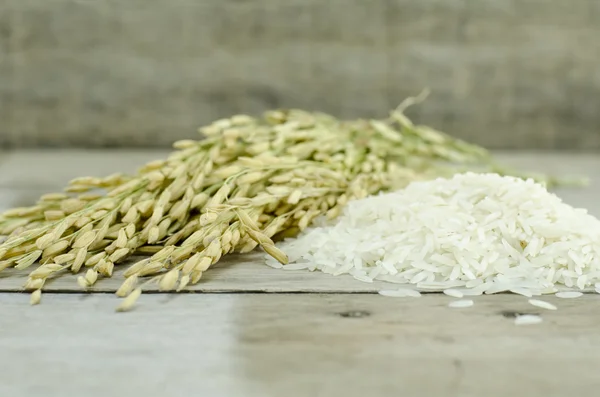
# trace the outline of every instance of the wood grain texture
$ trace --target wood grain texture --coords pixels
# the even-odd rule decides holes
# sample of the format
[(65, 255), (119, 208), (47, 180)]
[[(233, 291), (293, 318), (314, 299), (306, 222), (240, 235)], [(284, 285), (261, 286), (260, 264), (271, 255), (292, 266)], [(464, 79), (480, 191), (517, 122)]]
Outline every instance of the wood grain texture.
[[(114, 313), (114, 300), (104, 295), (89, 296), (50, 294), (44, 296), (42, 305), (29, 308), (26, 295), (0, 294), (2, 310), (0, 349), (5, 365), (0, 373), (0, 395), (15, 397), (82, 395), (89, 397), (116, 395), (153, 397), (198, 395), (215, 397), (344, 396), (350, 397), (398, 395), (416, 397), (504, 397), (508, 395), (535, 397), (593, 396), (600, 384), (596, 369), (600, 363), (600, 294), (573, 300), (548, 299), (560, 307), (556, 312), (543, 311), (528, 304), (526, 298), (508, 295), (478, 298), (472, 308), (459, 310), (446, 307), (452, 298), (437, 295), (413, 299), (397, 299), (368, 295), (270, 295), (260, 294), (216, 295), (144, 296), (136, 310), (126, 314)], [(544, 323), (533, 326), (514, 326), (511, 316), (515, 313), (541, 313)]]
[(382, 117), (403, 99), (428, 87), (434, 91), (429, 101), (409, 113), (417, 120), (491, 148), (600, 149), (600, 95), (600, 41), (600, 3), (595, 0), (479, 0), (336, 0), (246, 1), (134, 0), (130, 1), (34, 0), (5, 0), (0, 3), (0, 141), (0, 146), (166, 146), (176, 139), (195, 136), (196, 127), (219, 117), (241, 112), (256, 114), (273, 107), (297, 107), (320, 110), (342, 117)]

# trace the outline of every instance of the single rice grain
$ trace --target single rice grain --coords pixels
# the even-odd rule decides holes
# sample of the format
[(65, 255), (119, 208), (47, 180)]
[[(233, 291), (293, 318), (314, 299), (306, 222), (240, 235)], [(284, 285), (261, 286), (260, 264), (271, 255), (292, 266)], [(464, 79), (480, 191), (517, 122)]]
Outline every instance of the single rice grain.
[(443, 293), (449, 296), (457, 298), (461, 298), (465, 295), (460, 290), (452, 289), (447, 289), (443, 291)]
[(529, 301), (528, 301), (531, 305), (549, 310), (557, 310), (557, 307), (554, 305), (548, 302), (536, 299), (529, 299)]
[(527, 315), (520, 315), (515, 318), (514, 323), (516, 325), (529, 325), (538, 324), (542, 322), (543, 321), (542, 317), (535, 315), (531, 315), (525, 314)]
[(557, 292), (555, 295), (556, 297), (565, 299), (569, 299), (581, 297), (583, 294), (582, 292), (576, 291), (560, 291), (562, 292)]
[(452, 308), (465, 308), (473, 306), (474, 302), (473, 300), (457, 300), (449, 303), (448, 306)]

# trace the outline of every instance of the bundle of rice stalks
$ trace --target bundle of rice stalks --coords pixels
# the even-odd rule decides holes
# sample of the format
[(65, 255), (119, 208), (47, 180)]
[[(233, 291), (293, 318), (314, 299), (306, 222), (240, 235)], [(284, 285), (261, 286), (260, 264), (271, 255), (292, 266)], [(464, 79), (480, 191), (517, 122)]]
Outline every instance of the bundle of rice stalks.
[(136, 175), (112, 175), (104, 178), (84, 177), (72, 180), (64, 192), (44, 195), (34, 206), (9, 210), (0, 216), (0, 235), (9, 236), (0, 246), (0, 271), (7, 268), (26, 269), (33, 267), (23, 288), (33, 291), (32, 304), (39, 303), (44, 282), (62, 272), (82, 273), (77, 280), (84, 290), (103, 277), (111, 277), (114, 266), (139, 253), (152, 255), (129, 266), (117, 295), (125, 298), (118, 310), (131, 309), (146, 283), (157, 283), (162, 291), (180, 291), (190, 284), (198, 283), (204, 272), (224, 255), (235, 252), (247, 253), (259, 246), (283, 264), (288, 259), (274, 244), (274, 240), (303, 231), (317, 216), (338, 217), (346, 202), (380, 192), (402, 188), (412, 181), (448, 175), (467, 169), (481, 168), (498, 171), (485, 149), (461, 141), (428, 127), (414, 125), (402, 112), (417, 99), (411, 98), (393, 111), (388, 119), (341, 121), (328, 115), (297, 110), (279, 110), (267, 112), (262, 119), (241, 115), (219, 120), (200, 129), (204, 139), (179, 141), (174, 144), (175, 151), (166, 159), (151, 162), (142, 167)]

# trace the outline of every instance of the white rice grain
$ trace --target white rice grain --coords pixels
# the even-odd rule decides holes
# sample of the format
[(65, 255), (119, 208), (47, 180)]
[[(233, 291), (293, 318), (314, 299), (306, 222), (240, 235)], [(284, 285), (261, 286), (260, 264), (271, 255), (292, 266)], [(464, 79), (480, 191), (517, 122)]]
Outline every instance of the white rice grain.
[(532, 291), (530, 290), (529, 289), (516, 287), (517, 288), (510, 288), (509, 291), (523, 296), (531, 298), (533, 295)]
[(366, 275), (360, 274), (354, 274), (353, 277), (358, 280), (364, 282), (368, 283), (372, 283), (373, 281), (374, 280)]
[(281, 267), (284, 269), (287, 270), (303, 270), (308, 268), (308, 263), (292, 263)]
[(555, 293), (557, 294), (554, 295), (559, 298), (569, 299), (581, 297), (583, 294), (582, 292), (574, 291), (563, 291)]
[(519, 315), (515, 318), (514, 323), (516, 325), (530, 325), (542, 323), (543, 320), (542, 317), (535, 315), (529, 315), (525, 314), (527, 315)]
[(416, 297), (421, 297), (421, 293), (418, 291), (410, 289), (400, 289), (400, 291), (403, 291), (406, 296), (409, 297), (413, 297), (418, 298)]
[(460, 290), (452, 289), (446, 289), (442, 292), (445, 294), (452, 297), (459, 298), (461, 298), (465, 295)]
[(267, 260), (266, 263), (267, 266), (277, 269), (279, 269), (283, 268), (283, 265), (279, 262), (276, 260), (272, 258), (268, 258), (273, 260)]
[(478, 296), (482, 295), (485, 291), (485, 287), (483, 286), (480, 286), (469, 289), (463, 289), (459, 290), (463, 295), (464, 296)]
[(449, 303), (448, 306), (452, 308), (465, 308), (473, 306), (474, 303), (473, 300), (457, 300)]
[(529, 299), (529, 301), (528, 301), (531, 305), (549, 310), (557, 310), (557, 307), (554, 305), (548, 302), (540, 300), (534, 299)]

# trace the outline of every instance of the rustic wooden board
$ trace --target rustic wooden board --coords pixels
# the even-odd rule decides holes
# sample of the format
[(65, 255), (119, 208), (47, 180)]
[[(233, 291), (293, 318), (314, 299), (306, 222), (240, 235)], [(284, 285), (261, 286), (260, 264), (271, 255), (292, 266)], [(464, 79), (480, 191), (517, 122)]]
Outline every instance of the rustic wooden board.
[[(600, 386), (597, 369), (600, 364), (600, 294), (573, 300), (547, 299), (560, 307), (557, 312), (543, 311), (528, 304), (525, 298), (511, 295), (477, 298), (472, 308), (458, 310), (448, 308), (449, 297), (431, 295), (416, 299), (399, 299), (368, 295), (273, 295), (257, 294), (142, 296), (138, 307), (130, 313), (114, 313), (114, 298), (104, 295), (45, 295), (41, 306), (29, 307), (26, 296), (18, 294), (0, 294), (2, 317), (0, 324), (0, 351), (4, 365), (0, 375), (0, 395), (13, 397), (113, 396), (187, 396), (196, 395), (216, 397), (348, 396), (482, 397), (528, 396), (535, 397), (594, 396)], [(537, 325), (515, 327), (511, 316), (515, 313), (541, 313), (544, 322)]]
[[(508, 395), (535, 397), (562, 397), (566, 395), (595, 395), (600, 385), (596, 370), (600, 364), (600, 294), (588, 294), (573, 300), (543, 297), (560, 308), (556, 313), (531, 306), (524, 297), (506, 294), (476, 297), (474, 308), (451, 309), (446, 306), (454, 299), (441, 294), (425, 294), (419, 299), (386, 298), (373, 293), (384, 285), (360, 283), (349, 277), (334, 277), (315, 272), (277, 270), (261, 265), (257, 255), (225, 259), (193, 289), (203, 294), (143, 294), (132, 313), (114, 313), (118, 300), (113, 294), (81, 294), (72, 275), (49, 282), (40, 306), (30, 307), (28, 294), (17, 293), (23, 280), (11, 270), (0, 272), (0, 362), (7, 363), (0, 372), (0, 396), (22, 397), (79, 395), (92, 397), (131, 396), (198, 395), (216, 397), (343, 396), (352, 397), (402, 395), (420, 397), (504, 397)], [(0, 209), (32, 203), (40, 194), (60, 189), (70, 178), (88, 174), (101, 176), (116, 171), (129, 171), (145, 161), (164, 157), (164, 152), (53, 152), (34, 151), (0, 154)], [(510, 164), (535, 170), (589, 175), (599, 183), (600, 159), (593, 156), (520, 153), (500, 156)], [(598, 183), (587, 190), (561, 189), (560, 194), (571, 204), (587, 207), (598, 216)], [(513, 324), (515, 313), (542, 314), (543, 324), (519, 327)], [(94, 291), (113, 292), (120, 282), (118, 270), (115, 278), (99, 282)]]
[(429, 86), (433, 93), (428, 103), (410, 113), (418, 120), (493, 148), (600, 149), (600, 108), (598, 64), (600, 57), (600, 4), (597, 0), (476, 0), (289, 0), (284, 2), (269, 0), (170, 0), (91, 1), (87, 0), (2, 0), (0, 6), (0, 146), (167, 146), (175, 139), (194, 137), (196, 126), (239, 112), (256, 114), (274, 107), (299, 107), (325, 111), (343, 117), (383, 117), (403, 99)]
[[(322, 293), (329, 292), (376, 292), (381, 289), (393, 287), (394, 284), (383, 282), (366, 283), (357, 280), (350, 276), (336, 277), (319, 272), (311, 272), (307, 271), (274, 269), (264, 264), (263, 254), (258, 252), (247, 255), (224, 258), (219, 264), (206, 273), (202, 281), (198, 284), (189, 286), (188, 291), (199, 292), (314, 292)], [(0, 292), (12, 292), (21, 291), (28, 272), (10, 269), (0, 272)], [(50, 292), (58, 292), (81, 291), (77, 283), (75, 275), (67, 273), (47, 283), (43, 290)], [(122, 275), (128, 264), (119, 265), (111, 278), (100, 280), (89, 292), (115, 292), (124, 279)], [(143, 289), (158, 292), (158, 285), (152, 284)]]

